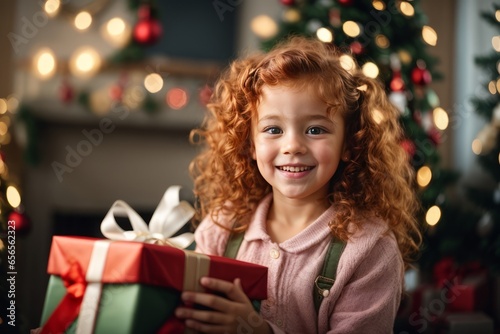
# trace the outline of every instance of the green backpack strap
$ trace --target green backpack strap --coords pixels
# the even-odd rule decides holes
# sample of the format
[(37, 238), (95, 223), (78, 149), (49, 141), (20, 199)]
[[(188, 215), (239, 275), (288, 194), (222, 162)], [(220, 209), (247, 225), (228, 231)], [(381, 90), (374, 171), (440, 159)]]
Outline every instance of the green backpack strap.
[(330, 290), (335, 282), (337, 269), (340, 258), (345, 247), (345, 242), (342, 241), (336, 238), (332, 238), (327, 250), (321, 272), (316, 278), (314, 283), (313, 292), (313, 299), (316, 311), (317, 315), (318, 314), (321, 303), (323, 299), (329, 295)]
[[(313, 297), (316, 313), (318, 313), (322, 300), (328, 296), (330, 290), (335, 282), (337, 269), (340, 258), (345, 247), (345, 242), (342, 241), (336, 238), (332, 238), (327, 250), (321, 272), (321, 274), (316, 277), (313, 287)], [(235, 259), (244, 238), (244, 233), (236, 233), (232, 232), (229, 237), (224, 254), (224, 257), (232, 258)], [(258, 312), (260, 309), (260, 302), (256, 301), (253, 301), (254, 307)]]
[[(237, 254), (242, 243), (244, 236), (244, 232), (238, 233), (231, 232), (227, 243), (225, 248), (224, 257), (235, 259), (236, 259)], [(252, 303), (254, 308), (258, 313), (260, 312), (261, 302), (258, 300), (252, 300)]]
[(238, 233), (231, 232), (228, 241), (226, 245), (225, 251), (223, 256), (229, 258), (236, 259), (237, 254), (242, 243), (244, 236), (244, 232)]

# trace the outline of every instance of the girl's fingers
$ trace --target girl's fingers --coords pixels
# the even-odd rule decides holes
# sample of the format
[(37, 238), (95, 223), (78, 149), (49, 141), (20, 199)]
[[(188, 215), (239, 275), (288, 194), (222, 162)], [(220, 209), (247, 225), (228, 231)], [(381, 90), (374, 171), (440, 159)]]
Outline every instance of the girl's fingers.
[(227, 296), (230, 299), (237, 302), (247, 302), (248, 299), (241, 286), (241, 282), (238, 277), (234, 282), (228, 282), (223, 280), (207, 277), (202, 277), (200, 281), (202, 286), (214, 291), (220, 292)]
[(187, 305), (191, 305), (196, 304), (200, 305), (205, 306), (211, 309), (222, 312), (227, 312), (230, 308), (229, 302), (231, 303), (228, 299), (221, 297), (208, 293), (183, 292), (181, 296), (183, 302)]
[(232, 318), (224, 313), (187, 308), (180, 307), (176, 309), (175, 314), (178, 318), (195, 320), (198, 322), (202, 322), (206, 324), (217, 324), (222, 325), (231, 324)]

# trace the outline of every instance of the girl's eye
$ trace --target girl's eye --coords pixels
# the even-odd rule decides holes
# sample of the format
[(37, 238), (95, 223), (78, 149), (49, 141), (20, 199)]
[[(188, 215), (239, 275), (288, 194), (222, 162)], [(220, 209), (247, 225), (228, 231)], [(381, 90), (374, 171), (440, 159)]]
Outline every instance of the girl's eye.
[(307, 130), (307, 134), (317, 135), (322, 134), (326, 132), (325, 130), (319, 127), (312, 127)]
[(281, 134), (282, 132), (282, 130), (280, 128), (276, 127), (269, 127), (265, 129), (264, 132), (266, 132), (270, 134)]

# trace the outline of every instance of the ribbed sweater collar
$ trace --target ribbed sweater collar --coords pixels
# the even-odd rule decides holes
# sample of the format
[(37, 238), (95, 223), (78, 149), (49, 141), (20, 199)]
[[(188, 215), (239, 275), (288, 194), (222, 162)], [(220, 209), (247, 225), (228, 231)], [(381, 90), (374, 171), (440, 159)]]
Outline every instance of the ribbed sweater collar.
[[(331, 232), (327, 224), (334, 218), (334, 207), (330, 206), (327, 210), (320, 215), (316, 220), (295, 236), (277, 245), (283, 250), (290, 253), (300, 253), (316, 245), (327, 237)], [(268, 214), (272, 200), (272, 194), (268, 194), (258, 205), (248, 229), (245, 234), (244, 239), (248, 241), (258, 240), (262, 240), (266, 242), (272, 242), (270, 237), (267, 232), (266, 223)]]

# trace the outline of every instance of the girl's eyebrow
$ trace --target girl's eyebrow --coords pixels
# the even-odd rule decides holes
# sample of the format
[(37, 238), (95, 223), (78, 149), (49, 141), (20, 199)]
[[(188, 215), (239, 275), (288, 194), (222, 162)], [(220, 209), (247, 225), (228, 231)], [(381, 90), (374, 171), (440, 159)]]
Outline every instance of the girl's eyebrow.
[[(325, 121), (331, 123), (336, 123), (329, 117), (324, 115), (314, 114), (313, 115), (309, 115), (305, 117), (304, 116), (304, 121)], [(272, 115), (266, 115), (258, 119), (258, 122), (267, 121), (272, 121), (281, 120), (282, 116), (276, 115), (270, 114)]]

